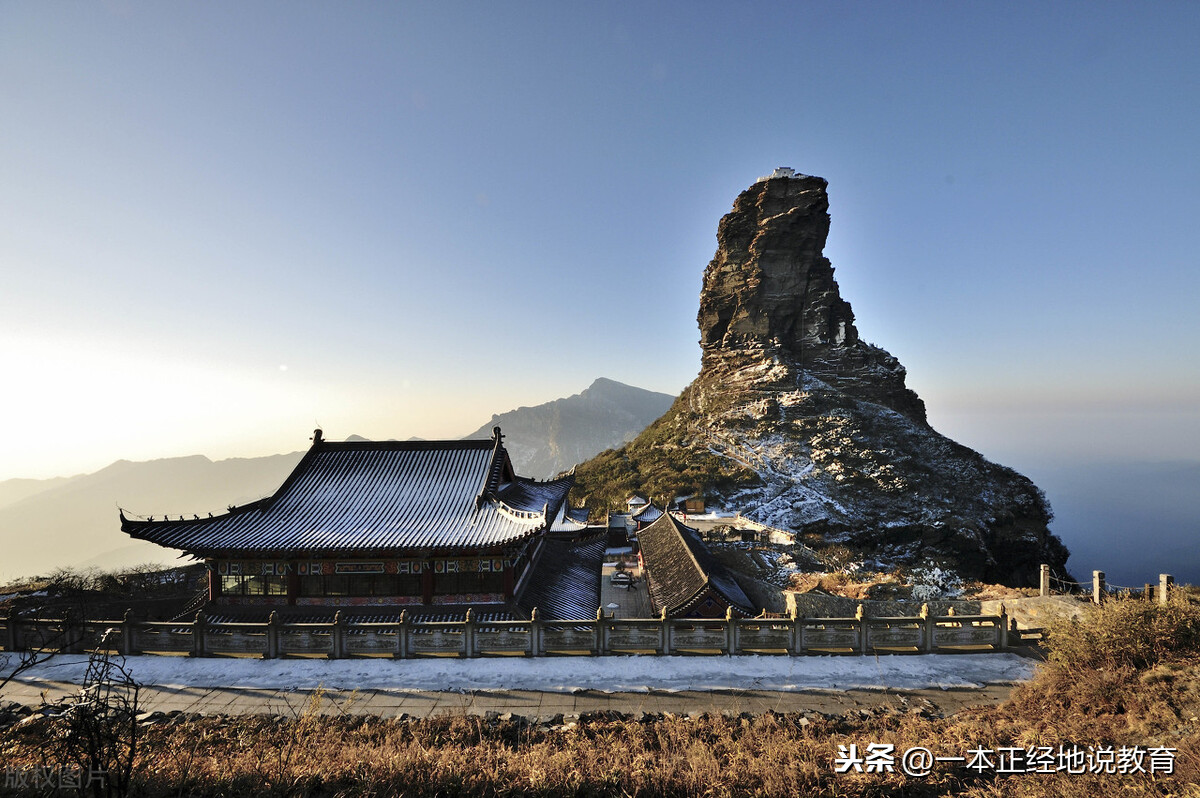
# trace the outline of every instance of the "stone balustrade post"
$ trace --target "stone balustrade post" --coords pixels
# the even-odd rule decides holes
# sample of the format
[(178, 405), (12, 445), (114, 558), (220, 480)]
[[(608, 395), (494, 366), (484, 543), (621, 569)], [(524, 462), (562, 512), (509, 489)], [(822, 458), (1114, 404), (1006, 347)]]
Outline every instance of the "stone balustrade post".
[(660, 622), (662, 650), (662, 654), (669, 655), (672, 653), (672, 646), (670, 624), (670, 620), (667, 615), (666, 609), (663, 608), (660, 615)]
[(279, 646), (278, 631), (279, 619), (276, 611), (272, 611), (269, 616), (266, 631), (266, 650), (262, 658), (273, 659), (278, 658), (279, 654)]
[(3, 639), (5, 651), (12, 652), (17, 650), (18, 641), (17, 628), (18, 619), (11, 611), (6, 611), (2, 617), (5, 631)]
[(1165, 574), (1160, 574), (1159, 579), (1158, 604), (1163, 605), (1168, 604), (1170, 590), (1174, 583), (1173, 575)]
[(734, 616), (732, 606), (728, 606), (726, 611), (725, 620), (726, 642), (726, 654), (733, 655), (737, 653), (739, 643), (737, 622)]
[(1102, 603), (1106, 591), (1105, 584), (1105, 574), (1103, 571), (1093, 570), (1093, 603), (1098, 605)]
[(475, 634), (476, 624), (474, 617), (473, 608), (468, 608), (465, 618), (464, 626), (463, 643), (464, 649), (463, 656), (467, 658), (473, 658), (477, 655), (475, 649)]
[(528, 656), (535, 657), (541, 656), (542, 652), (542, 631), (543, 623), (538, 608), (534, 607), (531, 612), (529, 624), (529, 647)]
[(76, 654), (82, 653), (82, 636), (81, 621), (68, 617), (64, 617), (61, 623), (61, 630), (62, 640), (60, 649), (63, 653)]
[(1002, 650), (1008, 648), (1008, 618), (1005, 605), (1002, 603), (999, 610), (998, 648)]
[(408, 652), (408, 630), (409, 626), (407, 621), (406, 610), (402, 610), (398, 620), (396, 635), (396, 650), (394, 654), (395, 658), (403, 659), (407, 658)]
[(329, 655), (331, 659), (339, 659), (343, 658), (345, 649), (344, 644), (346, 621), (340, 610), (335, 612), (331, 634), (331, 651)]
[(922, 641), (921, 650), (927, 653), (934, 653), (934, 645), (935, 619), (932, 617), (928, 603), (923, 603), (920, 612), (920, 617), (922, 621)]
[(1044, 563), (1040, 565), (1039, 580), (1039, 584), (1040, 588), (1039, 592), (1040, 596), (1050, 596), (1050, 566)]
[(863, 654), (868, 654), (869, 638), (869, 623), (865, 616), (865, 612), (864, 605), (860, 603), (857, 607), (855, 617), (858, 622), (859, 634), (859, 652)]
[(799, 617), (793, 600), (788, 611), (788, 617), (790, 622), (789, 645), (789, 649), (788, 653), (793, 656), (802, 654), (804, 646), (803, 635), (803, 626)]
[(190, 656), (195, 657), (202, 657), (206, 656), (206, 644), (207, 620), (203, 610), (199, 610), (196, 614), (192, 627), (192, 650)]
[(136, 623), (133, 618), (132, 609), (127, 609), (123, 616), (121, 624), (121, 639), (120, 652), (124, 657), (133, 656), (140, 653), (137, 643), (137, 634)]

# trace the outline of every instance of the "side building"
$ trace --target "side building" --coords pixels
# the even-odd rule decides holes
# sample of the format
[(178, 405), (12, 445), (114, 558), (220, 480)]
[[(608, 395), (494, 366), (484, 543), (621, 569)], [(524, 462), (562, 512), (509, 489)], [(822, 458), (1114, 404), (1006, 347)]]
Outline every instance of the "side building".
[[(205, 561), (209, 574), (208, 611), (222, 617), (263, 618), (273, 609), (286, 616), (317, 620), (330, 618), (338, 610), (359, 618), (392, 617), (404, 609), (412, 619), (456, 619), (473, 606), (479, 618), (528, 617), (532, 599), (552, 599), (554, 615), (565, 618), (591, 618), (599, 603), (599, 577), (604, 541), (550, 539), (582, 525), (568, 515), (566, 499), (574, 480), (572, 475), (545, 482), (516, 476), (498, 427), (490, 440), (391, 442), (331, 442), (315, 430), (312, 446), (274, 495), (208, 518), (138, 519), (121, 512), (122, 530), (130, 536), (176, 549)], [(564, 597), (556, 589), (570, 573), (571, 591)]]
[(638, 532), (642, 564), (647, 574), (650, 597), (656, 613), (665, 611), (669, 617), (713, 618), (725, 616), (729, 609), (738, 617), (754, 617), (758, 611), (728, 569), (714, 557), (695, 530), (683, 524), (666, 512)]

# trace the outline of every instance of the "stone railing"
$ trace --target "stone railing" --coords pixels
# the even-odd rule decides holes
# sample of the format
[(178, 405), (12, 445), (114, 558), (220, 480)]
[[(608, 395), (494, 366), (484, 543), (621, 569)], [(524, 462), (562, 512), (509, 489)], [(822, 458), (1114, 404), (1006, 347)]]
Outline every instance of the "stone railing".
[(1097, 605), (1115, 594), (1136, 595), (1155, 600), (1160, 604), (1166, 604), (1175, 583), (1172, 575), (1163, 573), (1158, 575), (1158, 584), (1148, 582), (1140, 586), (1128, 586), (1114, 585), (1107, 581), (1105, 571), (1093, 570), (1091, 583), (1074, 582), (1053, 575), (1049, 565), (1041, 563), (1039, 576), (1040, 596), (1047, 596), (1058, 594), (1090, 594), (1090, 600)]
[(1008, 647), (1008, 619), (1003, 607), (998, 615), (932, 615), (926, 606), (919, 617), (863, 617), (827, 618), (808, 617), (687, 619), (681, 618), (616, 619), (599, 610), (592, 619), (546, 621), (534, 610), (530, 620), (478, 621), (470, 610), (463, 622), (412, 622), (402, 613), (397, 623), (351, 623), (339, 613), (332, 623), (285, 623), (273, 612), (268, 622), (208, 622), (201, 611), (192, 622), (135, 621), (128, 615), (120, 621), (72, 621), (0, 617), (0, 644), (7, 650), (51, 650), (78, 653), (94, 650), (107, 630), (113, 630), (108, 643), (125, 655), (160, 653), (199, 656), (324, 656), (330, 658), (386, 656), (402, 659), (432, 656), (475, 657), (494, 655), (673, 655), (774, 654), (778, 655), (932, 653), (1001, 651)]

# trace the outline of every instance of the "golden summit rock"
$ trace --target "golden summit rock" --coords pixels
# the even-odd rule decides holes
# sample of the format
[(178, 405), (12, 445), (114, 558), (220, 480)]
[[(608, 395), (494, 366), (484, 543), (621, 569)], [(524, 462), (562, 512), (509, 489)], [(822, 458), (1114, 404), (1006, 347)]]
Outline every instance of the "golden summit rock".
[(702, 350), (701, 372), (664, 415), (623, 448), (601, 454), (576, 469), (576, 489), (595, 507), (617, 507), (632, 491), (660, 499), (702, 491), (710, 501), (777, 528), (822, 534), (828, 541), (851, 543), (886, 565), (915, 564), (929, 559), (952, 563), (963, 576), (1015, 585), (1036, 584), (1040, 562), (1063, 572), (1068, 551), (1047, 527), (1052, 515), (1044, 495), (1029, 479), (937, 433), (928, 425), (923, 401), (905, 385), (905, 369), (890, 353), (859, 339), (850, 304), (842, 298), (824, 250), (830, 222), (826, 180), (781, 169), (742, 192), (718, 226), (718, 250), (705, 272), (698, 317)]

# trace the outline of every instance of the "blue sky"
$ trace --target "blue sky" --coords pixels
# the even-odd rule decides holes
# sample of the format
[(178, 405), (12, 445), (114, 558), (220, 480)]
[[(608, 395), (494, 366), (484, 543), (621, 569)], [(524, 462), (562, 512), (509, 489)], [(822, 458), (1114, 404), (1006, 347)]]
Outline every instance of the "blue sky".
[(257, 455), (300, 448), (317, 422), (333, 437), (458, 437), (495, 413), (578, 392), (599, 375), (674, 394), (698, 371), (697, 297), (719, 218), (755, 178), (782, 164), (829, 179), (832, 223), (828, 254), (863, 335), (903, 361), (937, 428), (1005, 463), (1092, 457), (1184, 458), (1200, 452), (1199, 275), (1200, 131), (1200, 4), (1064, 3), (602, 3), (5, 3), (0, 6), (0, 361), (0, 416), (6, 425), (0, 479), (91, 471), (118, 457)]

